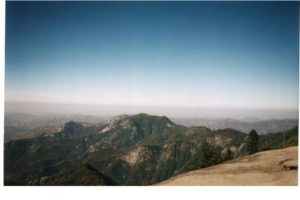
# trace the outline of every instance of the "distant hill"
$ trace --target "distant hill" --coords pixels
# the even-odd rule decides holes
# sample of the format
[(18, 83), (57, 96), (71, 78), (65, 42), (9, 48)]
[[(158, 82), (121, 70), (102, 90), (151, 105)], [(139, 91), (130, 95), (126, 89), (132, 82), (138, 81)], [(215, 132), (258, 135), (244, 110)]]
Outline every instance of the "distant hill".
[(245, 185), (294, 185), (294, 186), (298, 185), (298, 146), (283, 149), (260, 152), (252, 155), (239, 158), (217, 165), (203, 169), (195, 170), (179, 175), (158, 184), (159, 185), (175, 185), (179, 186), (186, 185), (232, 185), (236, 186)]
[(5, 133), (5, 142), (21, 139), (30, 138), (40, 135), (44, 133), (48, 133), (52, 132), (53, 133), (61, 130), (65, 123), (73, 120), (74, 121), (81, 122), (86, 124), (91, 124), (95, 125), (97, 123), (102, 123), (108, 119), (104, 117), (98, 117), (86, 115), (38, 115), (19, 113), (9, 113), (5, 115), (4, 123)]
[[(153, 116), (142, 113), (137, 115), (125, 115), (114, 118), (103, 124), (89, 124), (72, 121), (65, 124), (59, 131), (44, 133), (33, 138), (11, 141), (6, 143), (4, 149), (4, 171), (5, 185), (28, 185), (55, 184), (68, 185), (72, 183), (79, 184), (80, 174), (88, 174), (90, 175), (82, 177), (84, 184), (109, 184), (105, 181), (101, 182), (98, 178), (105, 177), (112, 182), (118, 185), (147, 185), (156, 183), (190, 170), (211, 166), (245, 154), (245, 141), (247, 134), (233, 129), (213, 130), (203, 127), (187, 127), (176, 124), (164, 116)], [(297, 145), (295, 138), (298, 138), (298, 129), (296, 128), (288, 132), (277, 133), (274, 141), (273, 134), (264, 135), (260, 149), (280, 148), (290, 145)], [(90, 174), (90, 169), (95, 169), (95, 173)], [(78, 178), (74, 177), (70, 174), (78, 174)], [(86, 169), (87, 163), (91, 168)]]
[(216, 119), (194, 118), (184, 119), (176, 118), (172, 118), (173, 121), (179, 124), (181, 124), (187, 126), (202, 126), (207, 127), (213, 130), (224, 129), (229, 128), (237, 130), (248, 133), (249, 132), (253, 129), (257, 131), (259, 134), (263, 134), (280, 132), (287, 131), (296, 126), (298, 126), (298, 119), (278, 119), (264, 120), (260, 120), (254, 117), (247, 117), (240, 120), (232, 119), (228, 118), (220, 119)]

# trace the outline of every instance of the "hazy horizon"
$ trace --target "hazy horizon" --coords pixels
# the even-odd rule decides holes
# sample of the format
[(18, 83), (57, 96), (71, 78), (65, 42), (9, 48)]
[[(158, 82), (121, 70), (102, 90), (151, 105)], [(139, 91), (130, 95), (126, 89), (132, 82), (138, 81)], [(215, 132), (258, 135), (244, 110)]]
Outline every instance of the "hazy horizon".
[(15, 113), (19, 113), (41, 115), (89, 115), (103, 117), (112, 117), (126, 114), (130, 115), (142, 113), (146, 113), (152, 115), (166, 116), (172, 118), (203, 118), (222, 119), (229, 118), (238, 120), (250, 117), (258, 118), (258, 120), (281, 119), (298, 119), (298, 110), (285, 109), (281, 110), (263, 109), (250, 109), (214, 108), (200, 107), (196, 108), (182, 107), (162, 107), (140, 106), (125, 106), (103, 105), (95, 104), (91, 105), (77, 104), (51, 103), (23, 102), (5, 102), (5, 114)]
[(299, 2), (293, 2), (6, 2), (5, 97), (5, 112), (10, 111), (20, 112), (90, 113), (114, 115), (138, 113), (142, 112), (159, 115), (193, 117), (241, 118), (249, 116), (254, 116), (261, 119), (278, 118), (298, 118), (299, 100)]

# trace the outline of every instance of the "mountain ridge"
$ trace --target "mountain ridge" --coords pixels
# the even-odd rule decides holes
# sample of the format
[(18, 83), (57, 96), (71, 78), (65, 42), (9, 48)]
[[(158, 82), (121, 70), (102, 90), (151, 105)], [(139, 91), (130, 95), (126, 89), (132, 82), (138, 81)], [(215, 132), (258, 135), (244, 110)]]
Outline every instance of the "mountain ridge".
[[(60, 131), (66, 123), (71, 121), (78, 122), (85, 126), (96, 126), (102, 126), (116, 120), (128, 117), (134, 115), (121, 115), (113, 117), (101, 117), (85, 115), (39, 115), (16, 113), (5, 114), (5, 142), (25, 138), (32, 138), (45, 133), (54, 133)], [(248, 132), (254, 129), (260, 134), (274, 133), (279, 132), (287, 131), (299, 124), (297, 119), (264, 120), (260, 120), (253, 117), (248, 117), (244, 119), (236, 120), (237, 119), (223, 118), (218, 119), (212, 118), (191, 118), (183, 119), (170, 117), (169, 120), (170, 120), (178, 125), (180, 124), (188, 127), (195, 126), (204, 126), (214, 130), (229, 128), (232, 128), (244, 132)], [(140, 117), (143, 114), (147, 113), (140, 113)]]
[(298, 126), (298, 119), (279, 119), (257, 120), (240, 120), (229, 118), (219, 118), (221, 119), (213, 118), (198, 118), (188, 119), (172, 118), (172, 120), (179, 124), (181, 124), (189, 127), (192, 126), (204, 126), (214, 130), (229, 128), (230, 128), (244, 132), (248, 132), (254, 129), (260, 134), (263, 134), (280, 132), (289, 130), (295, 126)]

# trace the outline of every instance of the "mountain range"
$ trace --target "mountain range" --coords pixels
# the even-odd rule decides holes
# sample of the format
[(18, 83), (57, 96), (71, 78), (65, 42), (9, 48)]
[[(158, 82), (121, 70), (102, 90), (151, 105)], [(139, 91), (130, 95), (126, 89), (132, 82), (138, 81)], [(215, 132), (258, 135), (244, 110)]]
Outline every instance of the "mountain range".
[[(71, 121), (67, 123), (59, 130), (42, 133), (36, 137), (5, 142), (4, 153), (4, 178), (5, 185), (130, 185), (149, 185), (157, 183), (184, 172), (217, 164), (233, 158), (245, 155), (245, 141), (247, 137), (247, 133), (232, 129), (213, 130), (200, 126), (187, 127), (175, 123), (165, 116), (153, 116), (142, 113), (135, 115), (123, 115), (102, 123), (82, 123)], [(260, 137), (259, 150), (263, 150), (298, 145), (298, 127), (294, 128), (286, 132), (262, 135)]]
[(178, 118), (172, 118), (173, 121), (179, 124), (181, 124), (187, 126), (204, 126), (209, 128), (213, 130), (224, 129), (229, 128), (237, 130), (244, 132), (248, 132), (254, 129), (260, 134), (274, 133), (279, 132), (287, 131), (296, 126), (298, 126), (298, 119), (275, 119), (261, 120), (254, 117), (246, 117), (240, 120), (228, 118), (215, 119), (211, 118), (194, 118), (190, 119)]
[[(74, 115), (48, 115), (50, 114), (39, 115), (20, 113), (7, 113), (5, 116), (5, 142), (21, 139), (35, 137), (44, 133), (57, 132), (63, 128), (64, 124), (70, 121), (75, 121), (80, 123), (93, 125), (98, 124), (104, 124), (111, 120), (117, 118), (108, 115), (103, 117), (98, 116), (73, 114)], [(190, 127), (193, 126), (203, 126), (213, 130), (224, 129), (228, 128), (238, 130), (242, 132), (248, 132), (254, 129), (260, 134), (274, 133), (287, 131), (298, 125), (298, 119), (277, 119), (261, 120), (252, 116), (251, 116), (240, 119), (222, 118), (218, 119), (214, 118), (171, 118), (175, 123)]]

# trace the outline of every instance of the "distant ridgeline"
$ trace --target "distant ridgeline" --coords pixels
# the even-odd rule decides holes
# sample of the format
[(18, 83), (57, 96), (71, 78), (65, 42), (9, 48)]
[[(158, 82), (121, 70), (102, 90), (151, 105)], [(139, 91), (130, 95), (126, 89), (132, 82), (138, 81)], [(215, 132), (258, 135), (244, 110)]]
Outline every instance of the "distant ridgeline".
[(250, 118), (245, 118), (240, 120), (228, 118), (215, 119), (213, 118), (190, 118), (192, 119), (186, 118), (188, 119), (175, 118), (172, 120), (176, 123), (181, 124), (187, 126), (203, 126), (213, 130), (224, 129), (229, 128), (237, 130), (248, 133), (249, 132), (253, 129), (257, 131), (258, 134), (264, 134), (282, 132), (288, 131), (298, 125), (298, 119), (277, 119), (261, 120), (254, 118), (252, 118), (248, 117)]
[(259, 141), (253, 140), (245, 133), (233, 129), (213, 130), (203, 127), (187, 127), (175, 124), (166, 117), (152, 116), (145, 114), (118, 117), (105, 124), (88, 125), (71, 121), (65, 124), (64, 128), (56, 132), (46, 133), (30, 139), (22, 139), (5, 143), (4, 162), (4, 177), (5, 185), (148, 185), (162, 181), (186, 171), (209, 166), (223, 162), (249, 153), (249, 140), (257, 151), (298, 145), (298, 126), (286, 132), (262, 135), (257, 136)]

